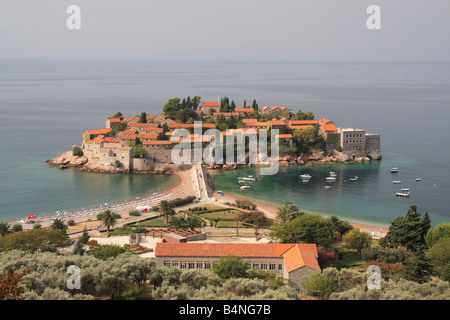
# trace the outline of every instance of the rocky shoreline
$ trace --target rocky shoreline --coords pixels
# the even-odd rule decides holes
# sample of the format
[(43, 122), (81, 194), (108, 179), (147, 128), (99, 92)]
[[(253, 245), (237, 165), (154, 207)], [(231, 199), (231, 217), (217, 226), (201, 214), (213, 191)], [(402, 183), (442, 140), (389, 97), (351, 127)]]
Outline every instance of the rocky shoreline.
[(150, 170), (131, 171), (127, 169), (113, 166), (115, 165), (101, 163), (98, 159), (89, 159), (84, 156), (74, 156), (71, 151), (68, 151), (55, 158), (50, 160), (45, 161), (52, 166), (56, 166), (60, 169), (65, 169), (70, 168), (85, 172), (108, 173), (154, 173), (167, 174), (172, 173), (175, 171), (173, 167), (169, 165), (168, 166), (155, 164)]
[[(55, 158), (46, 162), (50, 165), (55, 166), (61, 169), (72, 168), (81, 171), (89, 172), (106, 173), (172, 173), (179, 170), (178, 166), (173, 164), (153, 163), (150, 170), (132, 170), (132, 171), (109, 164), (100, 163), (99, 159), (89, 159), (84, 156), (74, 156), (70, 150)], [(312, 154), (303, 154), (299, 156), (289, 155), (280, 156), (279, 163), (280, 166), (294, 166), (298, 165), (311, 166), (312, 164), (347, 163), (361, 163), (380, 159), (372, 159), (368, 157), (360, 157), (355, 159), (335, 150), (330, 153), (326, 153), (322, 150)], [(247, 164), (243, 165), (237, 164), (214, 164), (205, 167), (211, 170), (219, 169), (232, 170), (243, 167), (262, 166), (265, 164)]]
[[(290, 155), (286, 155), (280, 156), (279, 163), (280, 166), (298, 166), (296, 165), (310, 166), (314, 164), (348, 163), (360, 163), (369, 162), (373, 160), (380, 160), (381, 158), (374, 159), (367, 157), (357, 157), (355, 159), (335, 150), (330, 153), (326, 153), (323, 151), (319, 151), (312, 154), (303, 154), (299, 156)], [(264, 164), (243, 164), (245, 165), (237, 164), (225, 164), (221, 165), (217, 164), (214, 164), (206, 167), (211, 170), (217, 169), (232, 170), (245, 167), (260, 166), (264, 166)]]

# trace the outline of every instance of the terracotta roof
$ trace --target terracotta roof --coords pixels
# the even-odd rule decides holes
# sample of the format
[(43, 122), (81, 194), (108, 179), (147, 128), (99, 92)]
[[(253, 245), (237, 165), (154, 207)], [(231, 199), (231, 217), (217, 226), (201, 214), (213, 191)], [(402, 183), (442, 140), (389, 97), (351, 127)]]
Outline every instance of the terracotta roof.
[(110, 118), (106, 120), (110, 122), (117, 123), (121, 122), (123, 121), (119, 118)]
[(274, 110), (278, 108), (279, 107), (275, 106), (273, 106), (269, 109)]
[(254, 112), (254, 108), (235, 108), (234, 111), (237, 112)]
[(242, 128), (238, 129), (229, 129), (225, 131), (222, 131), (222, 135), (227, 136), (231, 135), (234, 133), (250, 134), (258, 134), (257, 129), (251, 128)]
[(119, 147), (118, 150), (124, 151), (128, 151), (132, 149), (132, 147)]
[(159, 114), (158, 116), (165, 118), (167, 118), (167, 116), (163, 113)]
[(263, 106), (265, 107), (261, 108), (262, 112), (263, 111), (267, 109), (269, 108), (267, 106)]
[(293, 137), (292, 134), (279, 134), (278, 137), (278, 138), (282, 139), (280, 138), (292, 138)]
[(332, 121), (324, 118), (321, 118), (319, 121), (319, 123), (323, 124), (332, 123), (334, 123)]
[(168, 140), (147, 140), (143, 142), (143, 145), (170, 145), (172, 142)]
[(284, 110), (288, 109), (284, 106), (280, 107), (280, 110)]
[(275, 126), (279, 125), (277, 126), (284, 126), (287, 124), (284, 121), (280, 120), (270, 120), (269, 122), (272, 126), (276, 125)]
[[(173, 123), (170, 128), (172, 129), (175, 128), (194, 128), (195, 126), (195, 124), (187, 124)], [(210, 124), (202, 123), (200, 127), (200, 124), (199, 127), (208, 128), (216, 128), (216, 125), (214, 124)]]
[(156, 243), (155, 257), (224, 257), (231, 255), (246, 258), (267, 258), (274, 258), (279, 257), (283, 259), (288, 273), (299, 268), (306, 266), (314, 270), (321, 270), (317, 260), (317, 249), (315, 244), (259, 244), (251, 243), (247, 244), (241, 243)]
[(203, 102), (201, 107), (220, 107), (220, 104), (217, 102)]
[(106, 141), (110, 143), (120, 143), (120, 139), (110, 137), (106, 137), (105, 140)]
[(324, 131), (328, 132), (333, 131), (337, 131), (337, 126), (336, 128), (335, 124), (331, 123), (329, 124), (322, 124), (322, 127)]
[(252, 122), (258, 122), (258, 120), (256, 119), (242, 119), (242, 121), (244, 124)]
[(247, 123), (248, 126), (255, 126), (266, 127), (270, 124), (267, 122), (250, 122), (252, 123)]
[(137, 131), (132, 129), (128, 129), (128, 130), (121, 131), (117, 134), (120, 135), (132, 135), (137, 133)]
[(90, 135), (104, 135), (112, 131), (112, 129), (110, 128), (104, 128), (102, 129), (90, 130), (86, 130), (86, 132)]
[(317, 120), (291, 120), (290, 123), (292, 125), (304, 125), (319, 124), (319, 121)]
[(146, 140), (144, 139), (149, 139), (156, 140), (158, 136), (159, 135), (143, 134), (138, 134), (137, 137)]
[(142, 133), (151, 134), (154, 132), (158, 133), (162, 133), (163, 132), (163, 128), (143, 128), (141, 131)]
[(136, 134), (132, 135), (122, 135), (120, 138), (120, 140), (134, 140), (138, 137), (137, 136)]

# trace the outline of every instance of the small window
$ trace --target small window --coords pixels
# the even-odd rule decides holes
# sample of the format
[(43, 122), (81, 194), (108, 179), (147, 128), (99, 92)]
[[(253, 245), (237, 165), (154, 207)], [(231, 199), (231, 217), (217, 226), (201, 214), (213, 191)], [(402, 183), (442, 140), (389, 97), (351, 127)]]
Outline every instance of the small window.
[(283, 269), (283, 265), (282, 264), (278, 264), (278, 270), (282, 270)]
[(253, 264), (253, 269), (259, 269), (259, 264)]
[(189, 269), (194, 269), (195, 267), (195, 263), (189, 263), (188, 266)]
[(162, 264), (164, 264), (164, 266), (169, 267), (170, 266), (170, 262), (166, 261)]
[(178, 262), (174, 262), (173, 261), (172, 266), (177, 267), (179, 266), (179, 263)]
[(197, 269), (203, 269), (203, 263), (201, 262), (197, 262)]
[(268, 266), (267, 264), (261, 264), (261, 269), (263, 270), (267, 270)]
[(187, 264), (185, 263), (187, 262), (183, 262), (180, 264), (180, 268), (182, 269), (186, 269)]
[(269, 264), (269, 270), (275, 270), (276, 266), (275, 264)]
[(205, 269), (211, 269), (211, 263), (209, 262), (205, 262), (204, 267), (205, 265)]

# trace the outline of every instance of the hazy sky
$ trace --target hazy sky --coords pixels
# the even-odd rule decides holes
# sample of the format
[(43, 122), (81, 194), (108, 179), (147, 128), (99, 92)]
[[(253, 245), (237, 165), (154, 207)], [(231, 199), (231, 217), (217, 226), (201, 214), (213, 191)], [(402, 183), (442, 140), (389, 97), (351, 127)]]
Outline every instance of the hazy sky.
[[(116, 59), (236, 60), (365, 61), (450, 61), (450, 0), (232, 0), (32, 0), (0, 0), (0, 58), (51, 58)], [(369, 5), (378, 5), (381, 9), (381, 30), (369, 30), (366, 26), (367, 15), (366, 10)], [(69, 30), (66, 25), (68, 6), (74, 4), (81, 8), (81, 30)]]

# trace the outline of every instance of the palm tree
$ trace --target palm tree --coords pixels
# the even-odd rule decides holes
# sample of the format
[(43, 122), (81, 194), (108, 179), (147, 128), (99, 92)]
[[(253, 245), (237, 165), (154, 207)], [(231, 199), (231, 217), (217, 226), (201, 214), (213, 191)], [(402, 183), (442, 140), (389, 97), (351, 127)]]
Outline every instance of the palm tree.
[(202, 222), (201, 218), (197, 217), (188, 217), (186, 221), (187, 227), (192, 230), (196, 230), (194, 229), (199, 228), (202, 226)]
[(161, 215), (164, 215), (165, 223), (166, 224), (168, 224), (168, 219), (170, 215), (174, 215), (176, 213), (169, 201), (165, 200), (162, 200), (159, 205), (160, 209)]
[(62, 233), (66, 233), (66, 231), (68, 228), (68, 227), (64, 222), (62, 219), (56, 218), (58, 219), (54, 219), (52, 224), (51, 225), (51, 229), (59, 231), (61, 231)]
[(170, 226), (175, 229), (186, 229), (187, 227), (187, 222), (185, 218), (181, 217), (175, 217), (177, 216), (170, 218)]
[(111, 227), (115, 227), (113, 226), (118, 222), (116, 221), (122, 217), (118, 214), (108, 209), (105, 210), (97, 215), (97, 220), (100, 221), (103, 226), (107, 228), (107, 232), (109, 232)]
[(0, 225), (0, 236), (5, 236), (10, 233), (12, 233), (12, 231), (9, 224), (5, 222), (1, 222)]

